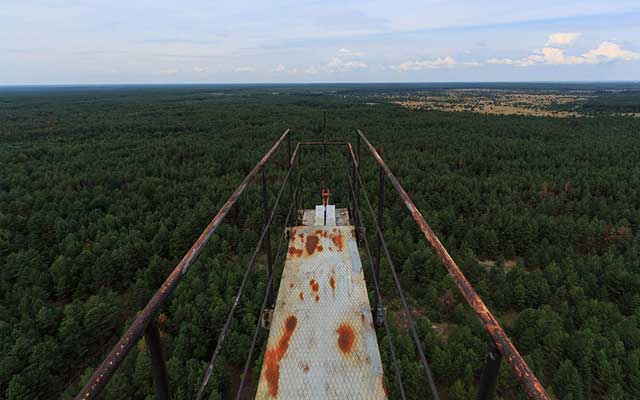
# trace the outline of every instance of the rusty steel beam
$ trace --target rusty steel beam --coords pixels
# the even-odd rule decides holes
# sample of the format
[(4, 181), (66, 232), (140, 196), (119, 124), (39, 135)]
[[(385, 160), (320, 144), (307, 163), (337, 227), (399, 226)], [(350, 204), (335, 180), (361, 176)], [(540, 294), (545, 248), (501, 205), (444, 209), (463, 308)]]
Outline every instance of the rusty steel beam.
[(484, 327), (493, 339), (502, 354), (531, 399), (541, 399), (548, 400), (549, 397), (544, 388), (506, 334), (495, 318), (475, 291), (463, 273), (439, 240), (407, 193), (381, 157), (366, 137), (362, 131), (358, 129), (358, 134), (376, 161), (382, 168), (414, 219), (423, 233), (426, 239), (434, 249), (458, 288), (472, 308)]
[(239, 185), (184, 256), (159, 289), (136, 318), (109, 354), (96, 370), (90, 379), (74, 399), (79, 400), (93, 399), (104, 387), (111, 378), (122, 362), (144, 333), (147, 326), (184, 275), (197, 258), (204, 247), (244, 190), (284, 140), (291, 133), (288, 128), (265, 154)]
[(359, 167), (358, 162), (359, 162), (354, 153), (352, 144), (351, 143), (347, 143), (346, 145), (353, 161), (355, 164), (354, 163), (355, 168), (357, 168)]
[(305, 146), (309, 146), (330, 145), (345, 145), (349, 143), (345, 141), (329, 141), (325, 142), (321, 141), (303, 141), (305, 142), (300, 142), (301, 145)]

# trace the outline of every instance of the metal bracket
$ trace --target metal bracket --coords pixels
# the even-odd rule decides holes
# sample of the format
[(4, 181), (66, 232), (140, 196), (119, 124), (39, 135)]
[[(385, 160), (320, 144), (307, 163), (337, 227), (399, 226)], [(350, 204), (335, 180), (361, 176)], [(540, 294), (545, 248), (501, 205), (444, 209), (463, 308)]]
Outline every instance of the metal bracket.
[(261, 320), (261, 324), (263, 328), (269, 330), (273, 316), (274, 309), (272, 308), (266, 308), (262, 311)]

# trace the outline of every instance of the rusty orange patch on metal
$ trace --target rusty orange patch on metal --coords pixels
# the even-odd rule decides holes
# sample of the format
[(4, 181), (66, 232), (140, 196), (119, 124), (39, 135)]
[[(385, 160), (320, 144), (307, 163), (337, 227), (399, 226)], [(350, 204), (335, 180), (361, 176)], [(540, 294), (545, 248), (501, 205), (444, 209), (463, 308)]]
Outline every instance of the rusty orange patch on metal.
[(289, 247), (289, 255), (292, 257), (299, 257), (302, 255), (303, 251), (292, 246), (293, 247)]
[(305, 248), (306, 248), (308, 254), (311, 255), (316, 249), (317, 244), (318, 246), (319, 239), (317, 235), (309, 235), (305, 244)]
[(335, 279), (333, 275), (332, 275), (329, 280), (330, 285), (333, 290), (335, 290)]
[(297, 325), (297, 318), (291, 314), (285, 322), (285, 329), (280, 339), (276, 348), (267, 349), (265, 355), (265, 361), (266, 366), (265, 371), (265, 377), (268, 384), (268, 389), (271, 396), (276, 397), (278, 393), (279, 377), (280, 373), (279, 368), (279, 362), (284, 356), (288, 348), (291, 337)]
[(309, 365), (305, 363), (303, 366), (303, 370), (306, 374), (309, 370)]
[(342, 353), (348, 354), (352, 351), (353, 345), (355, 341), (355, 334), (353, 328), (349, 325), (343, 322), (336, 331), (338, 335), (338, 346)]
[(303, 302), (304, 298), (304, 295), (302, 291), (300, 291), (299, 294), (300, 301), (301, 299)]
[(331, 237), (333, 242), (336, 246), (338, 250), (339, 251), (343, 251), (343, 246), (344, 246), (343, 242), (343, 238), (341, 233), (339, 233)]
[(318, 245), (316, 248), (317, 251), (321, 252), (323, 250), (323, 246), (322, 245)]
[(380, 377), (381, 383), (382, 388), (385, 395), (385, 397), (389, 398), (388, 397), (388, 391), (384, 380), (384, 376), (381, 375)]
[(315, 293), (315, 301), (318, 302), (319, 300), (319, 293), (318, 295), (319, 288), (319, 284), (315, 279), (311, 279), (309, 283), (310, 285), (310, 286)]
[(293, 282), (292, 284), (291, 282), (289, 285), (290, 288), (293, 288), (294, 286)]

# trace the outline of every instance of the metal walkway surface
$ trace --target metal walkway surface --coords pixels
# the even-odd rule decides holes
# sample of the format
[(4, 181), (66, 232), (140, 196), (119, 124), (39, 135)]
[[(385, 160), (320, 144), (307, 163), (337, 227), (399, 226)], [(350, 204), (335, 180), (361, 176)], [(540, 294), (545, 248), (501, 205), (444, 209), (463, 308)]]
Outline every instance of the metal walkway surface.
[[(382, 365), (362, 268), (353, 226), (347, 225), (310, 225), (290, 228), (288, 252), (280, 284), (257, 392), (255, 399), (387, 399)], [(349, 222), (339, 217), (336, 222)], [(336, 212), (341, 217), (341, 209)]]

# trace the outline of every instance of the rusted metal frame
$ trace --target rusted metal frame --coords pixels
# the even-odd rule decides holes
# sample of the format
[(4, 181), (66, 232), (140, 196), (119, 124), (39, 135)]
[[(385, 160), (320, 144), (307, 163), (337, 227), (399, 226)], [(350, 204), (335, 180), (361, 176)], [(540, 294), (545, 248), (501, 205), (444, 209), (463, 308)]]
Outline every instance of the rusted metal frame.
[(254, 179), (259, 170), (270, 158), (291, 130), (287, 129), (247, 175), (207, 226), (158, 290), (139, 314), (118, 342), (96, 370), (90, 379), (76, 396), (76, 400), (82, 400), (93, 399), (105, 386), (119, 367), (124, 359), (142, 336), (147, 326), (159, 311), (167, 298), (175, 288), (188, 269), (195, 261), (206, 244), (250, 182)]
[(169, 400), (169, 392), (168, 379), (164, 356), (162, 349), (161, 340), (158, 328), (155, 319), (150, 321), (145, 330), (145, 342), (149, 352), (151, 361), (153, 379), (156, 391), (156, 396), (158, 400)]
[(381, 157), (368, 140), (362, 131), (358, 129), (358, 137), (361, 137), (378, 164), (382, 167), (393, 186), (423, 233), (426, 239), (434, 249), (458, 288), (472, 308), (484, 327), (493, 339), (501, 353), (506, 359), (529, 397), (533, 399), (549, 399), (548, 395), (540, 382), (515, 347), (495, 318), (475, 291), (458, 266), (448, 253), (407, 193)]
[(272, 222), (280, 200), (292, 171), (290, 167), (280, 188), (267, 222), (263, 228), (257, 244), (251, 257), (237, 293), (224, 325), (218, 337), (217, 343), (202, 381), (197, 397), (198, 400), (202, 399), (203, 394), (207, 384), (213, 371), (213, 365), (222, 348), (228, 330), (234, 315), (245, 286), (252, 271), (261, 247), (267, 235), (268, 229)]
[(415, 346), (421, 362), (431, 390), (432, 395), (435, 400), (439, 400), (439, 395), (428, 363), (425, 356), (410, 310), (400, 283), (396, 269), (385, 241), (373, 208), (369, 199), (362, 179), (359, 174), (356, 174), (357, 180), (363, 193), (362, 196), (369, 211), (371, 219), (376, 229), (376, 233), (380, 236), (382, 246), (390, 268), (395, 285), (397, 293), (401, 301), (405, 315), (407, 319)]
[(305, 142), (300, 142), (301, 145), (306, 146), (316, 146), (323, 145), (321, 146), (328, 145), (344, 145), (350, 143), (346, 141), (329, 141), (325, 142), (321, 141), (303, 141)]
[(476, 395), (476, 400), (492, 400), (495, 396), (495, 389), (502, 356), (498, 348), (493, 340), (490, 340), (488, 345), (487, 352), (485, 355), (478, 391)]
[[(376, 296), (374, 300), (381, 308), (384, 313), (384, 305), (381, 294), (379, 281), (379, 277), (375, 273), (373, 262), (373, 259), (366, 233), (363, 236), (363, 241), (367, 254), (367, 258), (371, 275), (373, 279)], [(406, 396), (401, 374), (397, 360), (390, 330), (388, 324), (384, 324), (390, 353), (393, 361), (394, 370), (399, 387), (402, 400), (406, 399)], [(347, 180), (349, 183), (351, 193), (354, 194), (354, 187), (351, 182), (347, 172)], [(359, 214), (360, 220), (363, 220), (361, 212), (356, 205), (355, 210)], [(373, 316), (374, 319), (377, 316)]]
[[(250, 348), (241, 377), (241, 380), (236, 395), (236, 400), (239, 400), (245, 384), (246, 378), (256, 344), (261, 322), (261, 317), (259, 314), (256, 324)], [(299, 172), (294, 192), (293, 198), (290, 204), (284, 224), (284, 231), (282, 236), (280, 237), (276, 253), (275, 264), (279, 265), (283, 241), (293, 209), (296, 204), (295, 200), (296, 192), (298, 189), (301, 177)], [(269, 292), (266, 290), (261, 309), (265, 308), (268, 300)], [(268, 280), (267, 287), (273, 284), (273, 275), (271, 275)]]
[[(264, 245), (267, 259), (267, 269), (268, 277), (272, 276), (273, 263), (271, 247), (270, 232), (270, 227), (266, 224), (270, 223), (269, 216), (268, 193), (267, 188), (266, 171), (265, 173), (266, 168), (263, 168), (261, 172), (262, 178), (262, 195), (264, 215), (264, 227), (266, 231), (266, 236), (264, 241)], [(268, 288), (269, 299), (267, 306), (272, 309), (273, 303), (273, 288), (271, 284)]]

